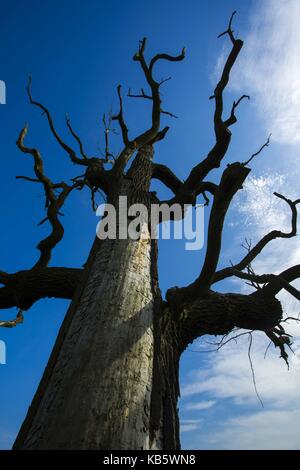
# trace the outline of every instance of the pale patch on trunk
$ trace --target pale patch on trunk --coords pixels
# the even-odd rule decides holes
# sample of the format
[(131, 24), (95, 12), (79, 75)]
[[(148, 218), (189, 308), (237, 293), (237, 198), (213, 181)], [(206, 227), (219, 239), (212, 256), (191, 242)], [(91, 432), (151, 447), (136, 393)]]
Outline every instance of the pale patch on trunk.
[(107, 240), (101, 243), (93, 263), (86, 285), (63, 343), (46, 389), (22, 447), (26, 448), (45, 449), (149, 449), (150, 405), (153, 368), (153, 299), (151, 280), (151, 240), (146, 234), (137, 241), (127, 240)]

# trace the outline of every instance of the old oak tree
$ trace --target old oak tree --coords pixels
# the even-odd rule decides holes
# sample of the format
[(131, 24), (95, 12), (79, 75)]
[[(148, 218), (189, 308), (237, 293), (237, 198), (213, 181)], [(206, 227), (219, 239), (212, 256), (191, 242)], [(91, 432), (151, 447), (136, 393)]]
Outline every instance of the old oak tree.
[[(260, 330), (278, 348), (283, 359), (288, 362), (287, 349), (291, 340), (284, 330), (282, 306), (276, 296), (282, 288), (300, 300), (300, 292), (290, 283), (300, 276), (300, 265), (293, 266), (277, 275), (270, 274), (256, 275), (251, 267), (253, 261), (274, 238), (289, 238), (296, 235), (297, 206), (300, 200), (293, 201), (280, 194), (274, 194), (285, 202), (291, 214), (291, 228), (289, 232), (273, 230), (248, 249), (246, 255), (236, 264), (217, 270), (221, 250), (224, 219), (233, 198), (249, 174), (251, 160), (224, 165), (224, 170), (218, 185), (209, 180), (211, 172), (222, 165), (231, 140), (231, 128), (237, 122), (236, 112), (241, 101), (248, 97), (244, 95), (234, 102), (228, 116), (223, 110), (223, 96), (233, 67), (243, 46), (243, 41), (235, 38), (231, 25), (233, 14), (227, 29), (223, 34), (231, 43), (231, 48), (213, 95), (215, 144), (190, 172), (185, 181), (181, 181), (170, 168), (153, 160), (155, 144), (166, 137), (169, 127), (161, 128), (161, 114), (170, 114), (162, 108), (160, 91), (163, 81), (157, 81), (155, 71), (161, 61), (178, 62), (184, 59), (185, 49), (176, 57), (162, 52), (147, 60), (145, 38), (140, 42), (138, 51), (133, 58), (142, 69), (148, 89), (129, 96), (148, 100), (152, 108), (151, 127), (136, 137), (130, 138), (123, 111), (122, 88), (118, 86), (119, 112), (105, 120), (106, 152), (104, 158), (91, 157), (86, 154), (81, 140), (72, 127), (67, 117), (66, 124), (78, 147), (78, 152), (68, 145), (57, 132), (49, 110), (33, 98), (30, 81), (27, 88), (30, 103), (42, 111), (57, 142), (72, 162), (85, 173), (69, 182), (53, 182), (45, 173), (41, 154), (37, 148), (28, 146), (28, 125), (22, 129), (17, 140), (18, 149), (33, 160), (34, 177), (17, 176), (26, 180), (42, 185), (45, 195), (46, 222), (52, 227), (49, 235), (38, 243), (39, 257), (32, 268), (12, 273), (0, 272), (0, 308), (18, 307), (16, 319), (0, 322), (1, 327), (13, 327), (23, 322), (25, 312), (39, 299), (50, 297), (72, 300), (39, 386), (14, 445), (15, 449), (177, 449), (180, 445), (177, 403), (179, 393), (178, 372), (180, 356), (190, 342), (204, 335), (225, 335), (239, 328), (251, 331)], [(195, 204), (199, 195), (211, 200), (206, 251), (203, 264), (196, 280), (186, 287), (170, 287), (164, 301), (160, 292), (157, 265), (157, 240), (144, 236), (137, 239), (96, 239), (84, 268), (49, 266), (53, 249), (63, 238), (64, 230), (61, 220), (61, 209), (74, 190), (90, 189), (93, 203), (98, 189), (105, 193), (108, 202), (118, 208), (119, 195), (126, 196), (131, 203), (142, 203), (149, 207), (153, 203), (160, 203), (156, 193), (150, 191), (151, 179), (157, 179), (172, 191), (173, 197), (164, 203)], [(236, 293), (221, 293), (214, 290), (214, 284), (231, 276), (235, 276), (253, 284), (257, 288), (248, 295)], [(115, 159), (111, 154), (108, 143), (111, 120), (118, 121), (124, 147)]]

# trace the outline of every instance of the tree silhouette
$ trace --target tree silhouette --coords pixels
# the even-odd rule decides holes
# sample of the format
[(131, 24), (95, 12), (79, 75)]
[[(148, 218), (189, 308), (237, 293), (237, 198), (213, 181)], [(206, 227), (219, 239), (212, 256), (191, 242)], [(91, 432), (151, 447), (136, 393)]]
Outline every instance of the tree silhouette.
[[(269, 144), (269, 140), (245, 162), (236, 162), (225, 166), (218, 185), (208, 180), (212, 171), (221, 166), (231, 141), (231, 128), (237, 121), (237, 108), (248, 96), (244, 95), (234, 102), (228, 116), (224, 116), (223, 96), (233, 67), (243, 46), (243, 41), (235, 38), (232, 26), (233, 12), (227, 30), (218, 37), (229, 37), (231, 48), (213, 95), (215, 143), (207, 155), (192, 168), (185, 181), (181, 181), (168, 166), (153, 162), (155, 144), (166, 137), (169, 127), (161, 128), (161, 115), (175, 116), (162, 107), (160, 88), (167, 79), (158, 82), (154, 71), (161, 61), (178, 62), (185, 58), (185, 48), (177, 57), (162, 52), (146, 60), (146, 37), (140, 42), (138, 51), (133, 58), (142, 69), (149, 90), (134, 94), (129, 89), (128, 97), (148, 100), (152, 107), (151, 127), (131, 139), (124, 115), (121, 85), (118, 89), (119, 109), (117, 114), (103, 117), (105, 132), (105, 154), (102, 159), (87, 155), (81, 140), (66, 116), (66, 124), (78, 147), (78, 152), (69, 146), (57, 132), (49, 110), (33, 98), (30, 79), (27, 88), (30, 103), (42, 111), (57, 142), (74, 164), (81, 166), (84, 173), (68, 182), (54, 182), (45, 174), (42, 157), (38, 149), (26, 146), (28, 126), (23, 127), (17, 141), (18, 149), (33, 159), (34, 177), (22, 176), (16, 177), (44, 186), (46, 216), (39, 224), (50, 223), (51, 233), (38, 243), (39, 256), (33, 268), (12, 273), (0, 272), (0, 308), (18, 307), (19, 311), (15, 319), (0, 322), (1, 327), (13, 327), (22, 322), (26, 311), (40, 298), (53, 297), (72, 300), (40, 384), (14, 446), (18, 449), (175, 449), (180, 447), (177, 402), (179, 393), (178, 370), (180, 356), (190, 342), (206, 334), (224, 335), (221, 346), (232, 331), (244, 328), (250, 336), (259, 329), (280, 351), (281, 357), (288, 363), (287, 349), (292, 338), (285, 332), (282, 307), (276, 296), (283, 288), (299, 300), (300, 292), (290, 283), (300, 276), (300, 265), (293, 266), (278, 274), (255, 274), (251, 264), (267, 245), (276, 238), (290, 238), (296, 235), (298, 200), (292, 201), (279, 193), (273, 193), (286, 203), (291, 213), (291, 231), (272, 230), (253, 246), (247, 241), (247, 253), (238, 263), (218, 270), (224, 220), (233, 198), (250, 173), (249, 163)], [(106, 200), (120, 211), (119, 196), (126, 196), (131, 204), (142, 203), (150, 210), (151, 204), (196, 204), (197, 197), (201, 195), (210, 207), (205, 258), (197, 279), (188, 286), (169, 288), (164, 301), (160, 294), (157, 265), (157, 240), (141, 236), (136, 240), (119, 238), (102, 240), (96, 239), (83, 269), (49, 266), (53, 249), (63, 239), (64, 231), (61, 219), (63, 205), (73, 191), (86, 189), (91, 192), (92, 205), (95, 210), (95, 195), (99, 190), (106, 195)], [(221, 293), (213, 290), (213, 284), (233, 276), (245, 280), (255, 288), (251, 294)], [(124, 148), (117, 156), (112, 155), (108, 144), (113, 120), (119, 124)], [(172, 191), (173, 197), (163, 202), (150, 189), (151, 179), (157, 179)]]

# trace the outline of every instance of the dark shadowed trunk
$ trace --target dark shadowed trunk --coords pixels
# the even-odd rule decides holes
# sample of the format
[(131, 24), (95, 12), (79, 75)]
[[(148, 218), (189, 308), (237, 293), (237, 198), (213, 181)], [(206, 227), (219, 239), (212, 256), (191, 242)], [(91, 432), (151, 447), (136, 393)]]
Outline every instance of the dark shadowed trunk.
[[(172, 328), (172, 323), (161, 299), (157, 276), (157, 254), (156, 241), (150, 239), (150, 233), (144, 233), (140, 240), (97, 240), (87, 263), (81, 294), (74, 300), (67, 315), (39, 389), (15, 444), (15, 448), (38, 449), (120, 449), (179, 448), (178, 421), (176, 407), (178, 392), (178, 344)], [(152, 147), (146, 157), (137, 159), (128, 176), (130, 184), (122, 182), (123, 192), (131, 202), (147, 202), (151, 174), (146, 170), (151, 166)], [(132, 181), (136, 180), (135, 192), (126, 188), (132, 187)], [(115, 200), (116, 193), (110, 197)]]

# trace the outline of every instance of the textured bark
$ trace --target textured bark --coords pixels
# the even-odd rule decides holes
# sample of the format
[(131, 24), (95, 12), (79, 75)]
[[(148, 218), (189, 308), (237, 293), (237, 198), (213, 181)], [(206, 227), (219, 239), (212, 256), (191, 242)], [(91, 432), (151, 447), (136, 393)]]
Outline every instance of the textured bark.
[(23, 447), (39, 449), (106, 448), (148, 448), (148, 429), (152, 373), (153, 339), (152, 319), (153, 311), (153, 296), (151, 291), (149, 242), (135, 242), (124, 240), (103, 242), (97, 254), (82, 296), (52, 373), (51, 378)]
[(258, 291), (250, 295), (231, 293), (226, 294), (210, 291), (206, 296), (200, 298), (184, 308), (180, 314), (180, 327), (181, 345), (183, 349), (196, 338), (206, 334), (219, 335), (223, 335), (229, 333), (235, 328), (242, 328), (246, 330), (259, 330), (264, 331), (269, 330), (279, 324), (282, 319), (282, 307), (280, 302), (273, 296), (268, 296)]
[[(154, 323), (162, 330), (163, 307), (157, 281), (156, 244), (148, 235), (136, 240), (107, 240), (95, 243), (94, 250), (87, 265), (82, 288), (70, 308), (41, 383), (15, 444), (15, 448), (30, 449), (141, 449), (174, 447), (179, 445), (176, 407), (178, 387), (170, 391), (167, 374), (178, 382), (178, 356), (172, 353), (174, 346), (169, 330), (164, 327), (164, 346), (160, 348), (162, 333), (155, 340)], [(150, 203), (148, 192), (150, 183), (152, 148), (136, 159), (129, 173), (128, 179), (122, 182), (123, 194), (129, 195), (130, 203), (139, 202)], [(158, 391), (161, 386), (161, 409), (152, 419), (152, 412)], [(161, 363), (159, 373), (154, 370), (162, 358), (165, 371), (162, 388), (160, 379)], [(170, 438), (164, 433), (170, 426), (163, 423), (172, 421), (176, 424)]]
[[(223, 95), (229, 81), (231, 71), (244, 43), (235, 38), (231, 26), (235, 11), (231, 16), (227, 30), (218, 37), (228, 35), (232, 46), (212, 98), (215, 104), (214, 119), (215, 143), (204, 159), (191, 169), (185, 181), (181, 181), (167, 166), (152, 162), (154, 144), (165, 137), (169, 127), (161, 128), (161, 113), (173, 115), (162, 109), (160, 87), (166, 80), (156, 81), (154, 69), (160, 60), (176, 62), (185, 58), (185, 48), (180, 55), (156, 54), (149, 62), (145, 56), (146, 38), (140, 41), (138, 51), (133, 58), (140, 65), (149, 88), (149, 96), (141, 89), (141, 95), (128, 95), (149, 100), (152, 104), (151, 126), (131, 141), (123, 113), (121, 86), (117, 87), (120, 107), (118, 114), (109, 118), (109, 124), (103, 119), (105, 127), (105, 159), (86, 156), (81, 141), (67, 120), (67, 126), (79, 146), (80, 156), (58, 135), (48, 108), (31, 98), (30, 80), (27, 89), (30, 102), (42, 110), (57, 142), (73, 163), (85, 167), (85, 174), (74, 178), (71, 185), (64, 182), (54, 183), (44, 172), (42, 157), (38, 149), (24, 146), (28, 125), (21, 131), (17, 144), (21, 151), (33, 157), (35, 178), (23, 176), (19, 178), (43, 184), (46, 201), (47, 217), (41, 222), (50, 221), (51, 233), (37, 245), (42, 255), (31, 270), (10, 274), (0, 271), (0, 309), (15, 306), (24, 311), (40, 298), (52, 296), (73, 299), (63, 323), (39, 387), (14, 445), (14, 449), (155, 449), (174, 450), (180, 447), (177, 402), (179, 394), (178, 372), (180, 356), (189, 343), (205, 334), (220, 335), (228, 334), (235, 328), (264, 331), (273, 344), (280, 349), (281, 357), (287, 362), (285, 346), (291, 343), (282, 325), (282, 308), (275, 296), (283, 288), (299, 300), (300, 292), (289, 283), (300, 276), (300, 266), (295, 266), (277, 275), (256, 275), (250, 264), (267, 244), (275, 238), (289, 238), (296, 235), (298, 200), (292, 201), (279, 194), (274, 194), (289, 204), (292, 214), (292, 227), (290, 233), (274, 230), (265, 236), (253, 247), (246, 241), (248, 253), (240, 262), (216, 272), (221, 252), (223, 224), (232, 199), (242, 185), (250, 170), (247, 166), (268, 144), (269, 140), (244, 163), (239, 162), (226, 165), (218, 185), (206, 180), (213, 169), (219, 168), (231, 142), (230, 127), (237, 121), (235, 110), (247, 95), (243, 95), (233, 104), (229, 118), (224, 116)], [(119, 195), (128, 197), (128, 205), (143, 203), (149, 210), (151, 202), (160, 202), (155, 194), (150, 192), (151, 178), (159, 180), (175, 194), (165, 203), (196, 204), (197, 196), (201, 193), (208, 205), (207, 191), (213, 196), (208, 226), (206, 253), (201, 271), (195, 282), (185, 287), (168, 289), (165, 303), (161, 297), (158, 281), (156, 241), (150, 239), (149, 221), (145, 219), (143, 236), (137, 239), (96, 240), (84, 269), (48, 268), (53, 248), (61, 241), (64, 231), (59, 217), (62, 206), (72, 190), (87, 187), (91, 190), (93, 209), (95, 193), (100, 189), (104, 191), (108, 200), (117, 210)], [(216, 293), (210, 289), (214, 283), (233, 275), (249, 281), (258, 291), (249, 295)], [(110, 156), (108, 136), (111, 119), (117, 120), (120, 126), (124, 147), (115, 160), (107, 161)], [(15, 326), (24, 318), (21, 310), (14, 321), (0, 322), (2, 326)], [(127, 171), (127, 165), (136, 152), (131, 168)], [(113, 163), (109, 171), (104, 163)], [(127, 225), (133, 217), (128, 216)]]
[[(274, 297), (265, 295), (263, 290), (251, 295), (225, 294), (208, 291), (194, 300), (180, 306), (176, 288), (168, 291), (167, 302), (163, 302), (159, 290), (157, 267), (157, 243), (150, 239), (149, 228), (138, 240), (124, 239), (96, 241), (83, 273), (79, 270), (71, 271), (77, 290), (60, 332), (42, 380), (14, 445), (15, 449), (163, 449), (173, 450), (180, 448), (177, 402), (179, 394), (178, 370), (180, 356), (188, 344), (203, 334), (222, 334), (230, 332), (234, 327), (269, 330), (278, 324), (282, 317), (281, 305)], [(118, 195), (128, 195), (128, 204), (143, 203), (149, 208), (153, 196), (149, 191), (153, 167), (152, 162), (153, 150), (149, 145), (139, 152), (126, 176), (121, 172), (117, 174), (108, 199), (118, 208)], [(53, 270), (58, 287), (61, 271)]]
[(54, 267), (50, 268), (42, 268), (38, 267), (33, 269), (5, 275), (5, 287), (0, 288), (0, 302), (1, 308), (8, 308), (16, 306), (21, 309), (26, 310), (30, 308), (37, 300), (48, 297), (72, 299), (82, 276), (83, 269)]
[(63, 324), (44, 376), (15, 443), (15, 449), (163, 449), (172, 450), (180, 448), (177, 402), (179, 394), (178, 372), (180, 355), (191, 341), (205, 334), (226, 334), (236, 327), (251, 329), (269, 330), (281, 322), (282, 312), (280, 302), (259, 292), (249, 295), (216, 293), (212, 291), (184, 308), (180, 314), (172, 308), (172, 301), (163, 302), (160, 295), (157, 273), (157, 249), (156, 242), (145, 237), (137, 241), (127, 240), (96, 240), (76, 295)]
[(180, 392), (179, 387), (179, 368), (180, 352), (178, 328), (168, 308), (165, 305), (160, 311), (154, 322), (155, 341), (152, 391), (151, 408), (150, 435), (151, 449), (158, 449), (173, 450), (180, 449), (179, 428), (179, 420), (177, 403)]

